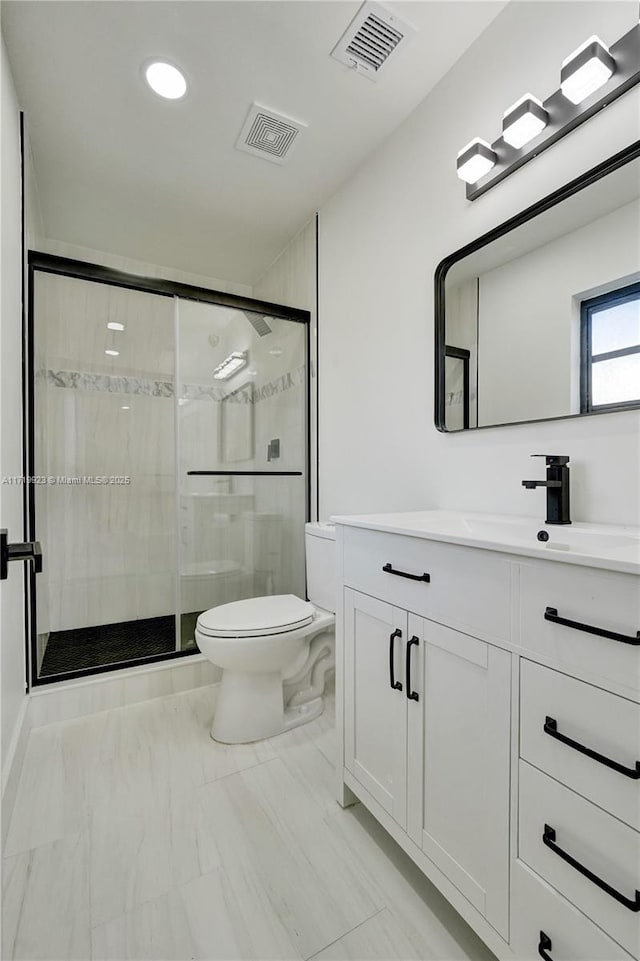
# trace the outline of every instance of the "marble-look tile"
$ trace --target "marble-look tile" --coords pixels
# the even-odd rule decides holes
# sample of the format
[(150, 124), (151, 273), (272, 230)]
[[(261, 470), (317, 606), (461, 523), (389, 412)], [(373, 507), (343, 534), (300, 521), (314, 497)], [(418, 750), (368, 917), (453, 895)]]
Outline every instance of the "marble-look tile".
[(250, 879), (265, 891), (273, 911), (285, 927), (302, 957), (308, 957), (377, 912), (384, 905), (373, 899), (367, 876), (355, 870), (324, 824), (322, 804), (311, 805), (306, 790), (295, 781), (281, 759), (274, 759), (200, 788), (199, 832), (198, 837), (202, 871), (206, 873), (222, 868), (230, 881), (232, 889)]
[(171, 766), (172, 753), (158, 749), (124, 754), (104, 763), (100, 779), (100, 789), (96, 794), (89, 818), (90, 841), (91, 916), (93, 925), (98, 925), (129, 911), (134, 907), (167, 893), (174, 887), (201, 874), (194, 811), (194, 787), (174, 776)]
[(24, 959), (28, 961), (49, 961), (61, 959), (76, 959), (86, 961), (90, 956), (90, 928), (88, 874), (88, 844), (86, 831), (81, 831), (73, 835), (5, 859), (2, 866), (3, 892), (2, 957), (6, 959)]
[(257, 869), (257, 865), (240, 858), (226, 868), (219, 867), (181, 887), (181, 893), (197, 958), (209, 961), (249, 961), (253, 959), (281, 961), (300, 958), (294, 937), (288, 929), (286, 922), (274, 908), (274, 893), (267, 878)]
[[(93, 928), (91, 935), (91, 961), (163, 961), (187, 961), (205, 956), (196, 953), (195, 945), (181, 895), (176, 889), (167, 894), (143, 904), (124, 915)], [(210, 917), (210, 907), (205, 905), (205, 917)]]
[(83, 823), (85, 812), (82, 784), (77, 775), (77, 768), (66, 763), (66, 756), (63, 747), (63, 733), (60, 726), (54, 726), (33, 730), (30, 734), (15, 802), (3, 854), (8, 856), (47, 844), (76, 832)]
[(418, 951), (405, 934), (401, 926), (387, 908), (383, 910), (314, 956), (313, 961), (441, 961), (444, 955), (431, 953), (430, 947), (426, 945), (422, 951)]

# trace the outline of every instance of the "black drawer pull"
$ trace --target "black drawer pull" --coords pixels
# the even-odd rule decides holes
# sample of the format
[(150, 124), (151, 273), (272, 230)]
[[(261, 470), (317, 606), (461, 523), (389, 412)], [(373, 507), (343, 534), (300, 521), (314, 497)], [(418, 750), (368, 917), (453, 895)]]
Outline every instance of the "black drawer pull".
[(598, 636), (608, 638), (623, 643), (636, 646), (640, 645), (640, 631), (636, 632), (635, 636), (631, 635), (627, 635), (585, 624), (565, 618), (559, 616), (557, 609), (550, 607), (546, 607), (544, 615), (545, 620)]
[(557, 729), (557, 720), (549, 716), (546, 716), (544, 726), (544, 732), (554, 738), (596, 761), (632, 779), (640, 779), (640, 761), (636, 761), (634, 768), (627, 767), (589, 748), (561, 733)]
[(411, 650), (413, 646), (419, 646), (419, 638), (415, 635), (407, 642), (406, 653), (406, 675), (407, 697), (410, 700), (419, 701), (419, 695), (417, 691), (412, 691), (411, 686)]
[(402, 691), (402, 682), (395, 680), (394, 669), (394, 643), (396, 638), (402, 638), (402, 630), (396, 629), (391, 633), (389, 641), (389, 663), (390, 685), (391, 689)]
[(426, 572), (420, 575), (417, 575), (401, 571), (394, 569), (391, 563), (388, 563), (383, 566), (382, 570), (387, 573), (413, 580), (419, 581), (430, 582), (430, 575)]
[(640, 912), (640, 891), (636, 890), (634, 899), (629, 899), (607, 883), (587, 868), (556, 844), (556, 832), (554, 828), (545, 823), (542, 839), (544, 844), (581, 874), (624, 906), (634, 912)]
[(538, 948), (539, 955), (546, 961), (553, 961), (552, 957), (546, 952), (552, 950), (552, 943), (550, 937), (540, 930), (540, 938)]

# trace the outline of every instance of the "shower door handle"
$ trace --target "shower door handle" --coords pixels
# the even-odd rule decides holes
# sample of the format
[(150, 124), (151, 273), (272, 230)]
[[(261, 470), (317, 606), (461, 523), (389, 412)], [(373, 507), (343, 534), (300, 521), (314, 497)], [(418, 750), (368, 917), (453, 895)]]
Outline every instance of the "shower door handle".
[(40, 542), (36, 541), (30, 542), (24, 542), (8, 543), (8, 529), (0, 529), (0, 580), (7, 579), (8, 573), (8, 565), (9, 561), (24, 560), (32, 561), (35, 573), (40, 573), (42, 570), (42, 552)]

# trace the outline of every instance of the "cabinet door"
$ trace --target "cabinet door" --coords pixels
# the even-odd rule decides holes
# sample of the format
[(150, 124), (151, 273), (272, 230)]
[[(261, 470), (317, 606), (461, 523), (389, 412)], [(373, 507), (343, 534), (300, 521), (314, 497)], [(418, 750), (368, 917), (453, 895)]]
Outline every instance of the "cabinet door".
[[(410, 762), (408, 770), (409, 833), (422, 850), (506, 940), (508, 928), (511, 655), (506, 651), (424, 619), (422, 641), (421, 711), (408, 710), (410, 755), (414, 758), (421, 743), (421, 763)], [(418, 627), (412, 617), (411, 632)]]
[(405, 612), (363, 594), (345, 588), (344, 626), (345, 730), (345, 766), (362, 785), (402, 827), (406, 827), (406, 782), (407, 712), (405, 690), (405, 661), (407, 616)]

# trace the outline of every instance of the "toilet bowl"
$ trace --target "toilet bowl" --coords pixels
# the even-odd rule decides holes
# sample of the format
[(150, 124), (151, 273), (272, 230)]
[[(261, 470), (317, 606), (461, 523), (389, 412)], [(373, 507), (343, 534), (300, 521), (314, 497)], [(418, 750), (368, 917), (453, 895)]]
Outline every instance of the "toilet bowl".
[(335, 586), (334, 529), (329, 525), (307, 524), (305, 532), (309, 602), (290, 594), (252, 598), (221, 605), (207, 610), (198, 617), (195, 636), (200, 652), (223, 670), (211, 732), (213, 738), (224, 743), (244, 743), (274, 736), (313, 719), (322, 713), (325, 676), (334, 667), (334, 609), (333, 591)]

